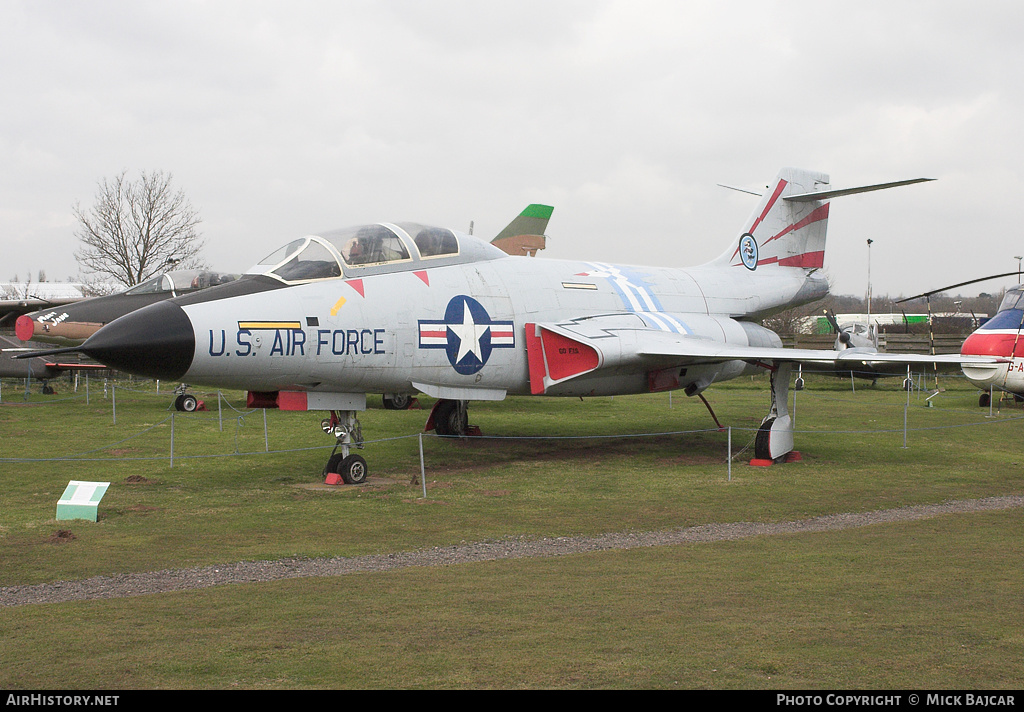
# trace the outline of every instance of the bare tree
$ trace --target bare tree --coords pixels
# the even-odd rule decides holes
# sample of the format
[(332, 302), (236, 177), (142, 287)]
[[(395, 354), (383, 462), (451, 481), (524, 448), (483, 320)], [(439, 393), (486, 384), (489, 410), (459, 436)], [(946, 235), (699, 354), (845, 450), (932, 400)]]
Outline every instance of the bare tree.
[(134, 285), (172, 267), (183, 269), (203, 266), (198, 256), (204, 244), (197, 229), (201, 221), (181, 190), (174, 191), (171, 174), (142, 172), (140, 179), (134, 182), (126, 179), (126, 170), (109, 182), (106, 178), (99, 181), (95, 204), (86, 211), (77, 203), (73, 210), (79, 224), (76, 234), (83, 246), (74, 253), (81, 266), (89, 272), (110, 277), (126, 286)]

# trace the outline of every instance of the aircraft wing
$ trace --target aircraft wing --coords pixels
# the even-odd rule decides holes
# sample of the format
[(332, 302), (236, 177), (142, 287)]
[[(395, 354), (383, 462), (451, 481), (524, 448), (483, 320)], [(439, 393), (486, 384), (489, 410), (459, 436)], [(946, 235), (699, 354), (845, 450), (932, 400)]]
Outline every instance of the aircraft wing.
[[(652, 375), (663, 370), (738, 361), (769, 366), (780, 363), (828, 365), (839, 370), (869, 369), (872, 365), (943, 364), (962, 366), (990, 366), (1008, 359), (982, 356), (907, 354), (851, 349), (841, 351), (785, 348), (779, 344), (777, 336), (755, 325), (751, 333), (761, 337), (762, 345), (743, 345), (693, 333), (684, 329), (674, 331), (635, 325), (639, 322), (635, 314), (547, 324), (527, 324), (527, 348), (532, 393), (545, 393), (551, 386), (585, 375), (604, 370), (613, 373), (625, 373), (632, 369), (643, 369)], [(696, 321), (693, 315), (672, 318), (670, 323), (682, 324), (684, 319)]]
[(640, 356), (679, 359), (680, 365), (721, 362), (731, 360), (825, 364), (830, 363), (840, 366), (852, 366), (879, 363), (902, 364), (928, 364), (937, 363), (963, 365), (986, 364), (997, 363), (999, 359), (951, 354), (908, 354), (885, 352), (844, 351), (740, 346), (721, 343), (698, 341), (690, 343), (691, 339), (682, 339), (683, 343), (668, 343), (659, 335), (640, 351)]

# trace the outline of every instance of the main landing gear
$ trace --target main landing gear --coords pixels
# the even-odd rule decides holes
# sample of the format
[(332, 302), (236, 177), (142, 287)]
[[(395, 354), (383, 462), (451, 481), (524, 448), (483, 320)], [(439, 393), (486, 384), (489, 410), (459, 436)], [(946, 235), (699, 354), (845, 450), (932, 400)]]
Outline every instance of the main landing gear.
[(346, 484), (361, 484), (366, 481), (368, 474), (368, 466), (364, 457), (350, 452), (353, 447), (363, 449), (363, 440), (360, 424), (355, 411), (331, 411), (331, 417), (322, 421), (321, 426), (325, 433), (336, 436), (337, 443), (324, 469), (323, 475), (329, 480), (331, 474), (339, 475)]
[(442, 399), (435, 402), (425, 427), (426, 431), (434, 430), (437, 435), (461, 437), (470, 436), (479, 436), (481, 433), (479, 427), (468, 424), (468, 401)]
[(750, 464), (758, 466), (767, 466), (779, 461), (791, 461), (799, 459), (799, 453), (793, 451), (793, 423), (787, 407), (790, 374), (792, 368), (790, 362), (777, 362), (771, 367), (771, 410), (762, 422), (755, 439), (755, 457)]
[(407, 410), (413, 407), (417, 403), (417, 399), (411, 395), (406, 393), (400, 394), (383, 394), (382, 399), (383, 407), (388, 410)]

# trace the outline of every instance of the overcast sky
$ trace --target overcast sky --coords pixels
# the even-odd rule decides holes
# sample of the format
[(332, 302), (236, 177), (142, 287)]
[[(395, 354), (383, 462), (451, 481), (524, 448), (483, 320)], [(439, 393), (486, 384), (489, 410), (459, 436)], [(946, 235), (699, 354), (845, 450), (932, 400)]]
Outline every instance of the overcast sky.
[(358, 223), (411, 220), (467, 230), (489, 239), (531, 201), (554, 205), (545, 258), (576, 258), (685, 267), (706, 262), (732, 243), (758, 198), (715, 186), (720, 183), (763, 189), (783, 165), (828, 172), (834, 188), (919, 177), (938, 181), (832, 201), (825, 265), (837, 294), (864, 294), (868, 278), (866, 238), (870, 239), (873, 294), (906, 295), (1017, 267), (1024, 250), (1024, 177), (1024, 2), (857, 2), (509, 1), (189, 2), (0, 0), (0, 281), (44, 271), (50, 280), (77, 275), (74, 204), (92, 205), (99, 179), (154, 170), (168, 171), (201, 215), (206, 261), (214, 268), (240, 272), (293, 237)]

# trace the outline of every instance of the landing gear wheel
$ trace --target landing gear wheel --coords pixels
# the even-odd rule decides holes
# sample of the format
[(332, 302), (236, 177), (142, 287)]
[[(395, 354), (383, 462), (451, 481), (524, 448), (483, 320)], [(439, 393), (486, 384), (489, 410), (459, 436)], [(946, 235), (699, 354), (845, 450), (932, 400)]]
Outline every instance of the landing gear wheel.
[(979, 400), (979, 407), (988, 407), (991, 402), (991, 398), (989, 393), (985, 392), (980, 395)]
[(775, 420), (773, 417), (765, 421), (760, 427), (755, 438), (755, 458), (763, 460), (772, 460), (770, 448), (771, 427)]
[(413, 400), (409, 394), (396, 394), (392, 395), (383, 395), (383, 405), (385, 409), (392, 410), (406, 410), (410, 408)]
[(461, 407), (459, 401), (449, 400), (443, 400), (438, 405), (434, 414), (435, 432), (442, 436), (465, 436), (467, 431), (467, 408)]
[(341, 466), (345, 456), (341, 453), (334, 453), (329, 459), (323, 473), (325, 476), (330, 473), (341, 474)]
[(324, 474), (333, 473), (340, 475), (345, 483), (352, 485), (365, 483), (368, 476), (368, 465), (362, 456), (355, 454), (351, 454), (346, 457), (341, 453), (335, 453), (329, 460)]
[(355, 454), (351, 454), (342, 460), (339, 473), (347, 484), (353, 485), (365, 483), (368, 475), (368, 466), (365, 460), (362, 456)]
[(913, 380), (908, 378), (903, 381), (903, 390), (910, 392), (913, 388)]
[(190, 394), (185, 394), (178, 397), (175, 402), (175, 407), (180, 411), (191, 413), (197, 410), (198, 404), (196, 397)]

